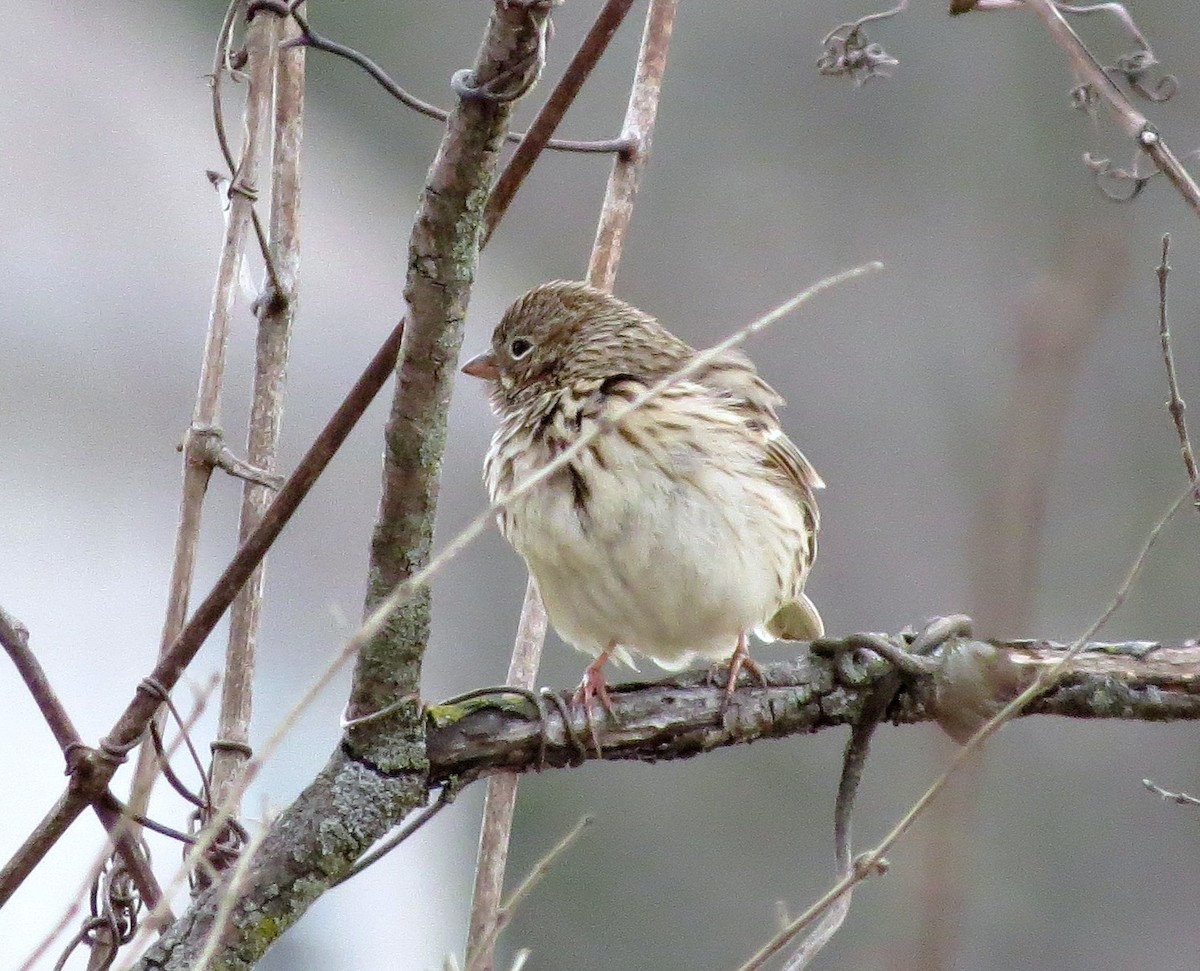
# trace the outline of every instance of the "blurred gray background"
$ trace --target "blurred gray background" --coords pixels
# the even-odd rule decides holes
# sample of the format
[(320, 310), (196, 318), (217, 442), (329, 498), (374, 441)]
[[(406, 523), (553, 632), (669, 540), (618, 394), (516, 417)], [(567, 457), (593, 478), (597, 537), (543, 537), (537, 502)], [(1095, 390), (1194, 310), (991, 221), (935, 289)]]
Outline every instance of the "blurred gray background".
[[(826, 478), (820, 557), (809, 587), (832, 632), (899, 627), (975, 606), (971, 565), (990, 561), (972, 525), (1005, 463), (1000, 426), (1015, 381), (1018, 308), (1036, 279), (1069, 250), (1091, 251), (1117, 294), (1072, 372), (1061, 449), (1043, 475), (1050, 494), (1029, 629), (984, 632), (1070, 639), (1102, 610), (1145, 534), (1185, 481), (1164, 399), (1154, 275), (1161, 233), (1174, 231), (1173, 323), (1183, 391), (1200, 397), (1196, 219), (1160, 179), (1131, 207), (1106, 202), (1079, 161), (1086, 149), (1129, 156), (1110, 129), (1069, 108), (1067, 63), (1029, 13), (949, 17), (933, 0), (870, 32), (902, 61), (892, 80), (859, 88), (818, 77), (813, 64), (825, 31), (868, 8), (845, 1), (681, 4), (654, 146), (616, 290), (698, 345), (710, 343), (827, 273), (876, 257), (888, 270), (824, 296), (748, 346), (767, 378), (789, 397), (786, 427)], [(33, 645), (86, 739), (106, 731), (157, 651), (179, 491), (178, 442), (191, 413), (222, 218), (203, 171), (218, 165), (204, 80), (222, 7), (207, 0), (63, 5), (0, 0), (0, 207), (1, 350), (0, 603), (32, 629)], [(847, 926), (816, 964), (826, 969), (1194, 968), (1200, 941), (1195, 815), (1143, 791), (1144, 775), (1172, 788), (1200, 788), (1195, 727), (1022, 720), (989, 745), (975, 809), (924, 821), (892, 854), (892, 874), (861, 888)], [(775, 928), (777, 900), (796, 913), (832, 880), (831, 809), (844, 737), (829, 734), (753, 746), (671, 766), (593, 765), (524, 781), (511, 869), (518, 877), (586, 811), (598, 820), (518, 914), (503, 948), (532, 947), (529, 969), (728, 969), (742, 962)], [(441, 126), (398, 107), (351, 64), (312, 54), (304, 153), (302, 309), (293, 347), (283, 464), (289, 469), (399, 315), (410, 217)], [(377, 499), (383, 407), (374, 407), (270, 557), (255, 732), (260, 741), (339, 647), (361, 609), (368, 538)], [(475, 786), (409, 845), (321, 903), (267, 958), (265, 969), (431, 969), (462, 948), (482, 787)], [(468, 324), (467, 348), (481, 348), (505, 303), (537, 281), (583, 274), (609, 160), (548, 154), (485, 254)], [(503, 679), (525, 577), (518, 559), (492, 532), (438, 578), (425, 693), (432, 699)], [(447, 77), (474, 57), (488, 3), (312, 3), (316, 29), (370, 53), (415, 93), (447, 104)], [(0, 673), (0, 847), (6, 858), (62, 790), (58, 752), (12, 669)], [(1197, 634), (1200, 519), (1187, 511), (1176, 520), (1107, 636), (1179, 639)], [(0, 967), (15, 967), (57, 921), (101, 843), (98, 825), (85, 816), (0, 916)], [(883, 832), (928, 784), (950, 751), (933, 727), (882, 730), (855, 819), (859, 845)], [(1154, 116), (1178, 152), (1200, 144), (1200, 24), (1189, 4), (1141, 3), (1135, 15), (1183, 90)], [(483, 508), (479, 464), (492, 427), (482, 388), (465, 381), (454, 399), (439, 526), (442, 542)], [(305, 716), (246, 803), (252, 816), (286, 805), (335, 745), (344, 680)], [(570, 138), (618, 132), (643, 15), (638, 6), (563, 128)], [(231, 553), (237, 487), (217, 476), (210, 491), (198, 589), (204, 591)], [(243, 305), (231, 347), (224, 425), (239, 430), (245, 415), (253, 319)], [(572, 0), (558, 11), (545, 82), (556, 80), (599, 4)], [(551, 641), (539, 680), (563, 687), (578, 680), (584, 658)], [(1082, 25), (1107, 61), (1133, 46), (1108, 23)], [(192, 666), (197, 683), (221, 667), (223, 630)], [(949, 845), (955, 873), (947, 884), (934, 852)], [(155, 858), (168, 875), (177, 850), (158, 840)], [(180, 806), (162, 798), (157, 815), (179, 824)], [(931, 958), (930, 927), (951, 942)]]

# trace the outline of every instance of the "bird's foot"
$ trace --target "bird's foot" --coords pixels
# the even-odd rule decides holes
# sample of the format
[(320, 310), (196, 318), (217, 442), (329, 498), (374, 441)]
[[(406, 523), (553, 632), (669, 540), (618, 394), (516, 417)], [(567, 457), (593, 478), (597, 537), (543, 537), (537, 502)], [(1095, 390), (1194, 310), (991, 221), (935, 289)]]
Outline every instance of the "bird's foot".
[(605, 712), (614, 720), (618, 720), (608, 690), (603, 668), (609, 657), (609, 651), (604, 651), (585, 670), (583, 677), (572, 698), (572, 704), (581, 710), (597, 757), (602, 755), (596, 724), (592, 717), (591, 704), (592, 699), (598, 699)]
[[(761, 666), (749, 656), (746, 643), (746, 636), (739, 637), (737, 646), (729, 662), (728, 674), (725, 680), (725, 689), (722, 704), (722, 710), (728, 708), (737, 685), (738, 676), (743, 669), (756, 678), (761, 685), (768, 686), (769, 682)], [(710, 671), (710, 682), (717, 684), (721, 665), (714, 665)]]

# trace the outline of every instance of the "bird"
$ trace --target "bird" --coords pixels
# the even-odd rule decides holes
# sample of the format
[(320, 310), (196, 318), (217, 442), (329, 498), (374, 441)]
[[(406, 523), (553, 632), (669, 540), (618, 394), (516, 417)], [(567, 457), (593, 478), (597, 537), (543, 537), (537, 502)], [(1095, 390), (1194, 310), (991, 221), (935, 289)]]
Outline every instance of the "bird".
[[(489, 349), (467, 361), (460, 370), (485, 382), (499, 423), (483, 463), (483, 477), (502, 534), (524, 560), (541, 594), (548, 619), (566, 643), (593, 657), (572, 699), (585, 709), (596, 699), (613, 714), (604, 668), (609, 659), (634, 667), (634, 656), (646, 657), (670, 672), (706, 660), (714, 672), (729, 661), (724, 700), (728, 705), (742, 667), (765, 683), (761, 668), (748, 655), (748, 635), (808, 642), (824, 635), (823, 619), (803, 589), (817, 553), (819, 514), (814, 493), (825, 486), (812, 464), (784, 433), (776, 410), (784, 401), (740, 351), (725, 351), (614, 422), (640, 394), (688, 364), (698, 352), (666, 329), (655, 317), (585, 282), (559, 280), (538, 285), (511, 303), (495, 328)], [(524, 481), (588, 434), (596, 436), (561, 468), (516, 498), (506, 498)]]

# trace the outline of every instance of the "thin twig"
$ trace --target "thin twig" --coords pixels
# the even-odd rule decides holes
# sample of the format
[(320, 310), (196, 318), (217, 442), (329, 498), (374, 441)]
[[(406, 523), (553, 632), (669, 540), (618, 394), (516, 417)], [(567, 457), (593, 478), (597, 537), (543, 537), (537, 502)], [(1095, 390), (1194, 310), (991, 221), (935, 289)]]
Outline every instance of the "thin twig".
[(1135, 108), (1068, 23), (1053, 0), (1025, 0), (1026, 5), (1040, 18), (1055, 42), (1071, 59), (1076, 71), (1108, 105), (1120, 128), (1142, 150), (1146, 152), (1174, 186), (1194, 213), (1200, 216), (1200, 188), (1181, 162), (1168, 147), (1161, 135), (1142, 113)]
[[(1164, 234), (1162, 241), (1161, 261), (1156, 272), (1159, 290), (1159, 330), (1164, 363), (1166, 370), (1170, 394), (1167, 407), (1173, 421), (1180, 443), (1181, 454), (1189, 481), (1200, 481), (1200, 477), (1186, 425), (1185, 412), (1185, 403), (1180, 393), (1169, 328), (1167, 307), (1168, 279), (1170, 268), (1168, 261), (1170, 238), (1169, 234)], [(1194, 506), (1200, 511), (1200, 485), (1197, 485), (1194, 497)]]
[(974, 756), (975, 752), (1007, 722), (1054, 684), (1071, 662), (1123, 604), (1145, 563), (1149, 553), (1169, 521), (1192, 493), (1196, 483), (1191, 482), (1151, 530), (1122, 582), (1107, 607), (1070, 646), (1057, 662), (1040, 670), (1031, 684), (978, 729), (959, 750), (946, 768), (875, 847), (861, 856), (853, 872), (839, 880), (803, 913), (781, 930), (745, 963), (737, 971), (756, 971), (843, 895), (849, 891), (875, 868), (895, 843), (913, 825), (956, 772)]
[(606, 216), (598, 226), (587, 273), (588, 282), (611, 293), (642, 170), (648, 158), (677, 4), (677, 0), (651, 0), (638, 57), (637, 68), (621, 136), (630, 144), (629, 150), (614, 161), (602, 208)]
[[(199, 544), (203, 505), (213, 467), (207, 457), (214, 431), (220, 424), (220, 405), (231, 318), (239, 290), (239, 282), (262, 152), (270, 131), (273, 78), (279, 19), (263, 16), (251, 24), (247, 34), (249, 83), (245, 106), (243, 150), (235, 165), (227, 144), (221, 145), (233, 172), (229, 193), (229, 208), (211, 304), (198, 392), (191, 423), (184, 439), (183, 483), (174, 554), (168, 588), (168, 604), (161, 637), (160, 657), (177, 638), (186, 619)], [(154, 753), (145, 747), (139, 755), (129, 803), (135, 813), (146, 813), (149, 796), (149, 780), (154, 774)], [(215, 56), (213, 83), (214, 118), (220, 119), (220, 80), (227, 68), (228, 50), (235, 12), (231, 7), (222, 26)]]
[[(637, 190), (640, 171), (647, 161), (677, 0), (651, 0), (643, 31), (630, 98), (622, 129), (631, 149), (615, 159), (607, 187), (587, 272), (591, 284), (611, 292)], [(485, 799), (465, 955), (468, 971), (493, 971), (495, 945), (500, 928), (501, 898), (519, 782), (517, 774), (501, 773), (489, 779)], [(529, 577), (506, 683), (531, 690), (535, 684), (548, 620), (534, 580)], [(631, 4), (608, 3), (576, 58), (577, 62), (588, 50), (595, 35), (605, 44)], [(508, 190), (510, 170), (519, 177), (521, 170), (513, 167), (525, 146), (524, 142), (493, 191), (489, 204), (502, 213), (516, 189)], [(548, 123), (556, 120), (550, 109), (552, 105), (564, 112), (591, 68), (568, 72), (567, 78), (579, 78), (561, 99), (553, 92), (544, 110)], [(605, 13), (616, 6), (614, 23), (600, 27)], [(530, 129), (541, 132), (541, 115)], [(603, 49), (598, 41), (592, 64)]]
[[(499, 773), (488, 780), (480, 826), (480, 836), (465, 951), (466, 971), (490, 971), (494, 964), (494, 945), (499, 929), (500, 906), (519, 781), (516, 773)], [(506, 683), (531, 690), (534, 686), (547, 626), (546, 614), (534, 580), (529, 576)]]
[[(81, 738), (28, 643), (29, 635), (25, 626), (0, 607), (0, 640), (46, 721), (70, 768), (73, 755), (83, 744)], [(161, 890), (137, 839), (108, 814), (98, 800), (92, 807), (121, 855), (140, 893), (153, 905), (161, 899)], [(10, 869), (11, 864), (0, 871), (0, 907), (32, 871), (32, 866), (23, 871)], [(49, 849), (65, 829), (56, 832), (45, 833), (45, 850)], [(105, 795), (112, 796), (106, 789)]]
[[(254, 383), (245, 459), (254, 467), (271, 473), (276, 469), (292, 326), (296, 315), (300, 256), (299, 243), (300, 149), (303, 130), (305, 50), (298, 48), (280, 51), (275, 63), (271, 165), (271, 199), (267, 248), (276, 275), (255, 303), (258, 320)], [(255, 649), (264, 587), (264, 563), (258, 564), (232, 605), (217, 738), (213, 743), (211, 782), (215, 802), (224, 802), (231, 781), (249, 755), (249, 730), (252, 712)], [(271, 489), (249, 480), (244, 484), (239, 526), (239, 542), (244, 542), (260, 522), (271, 498)], [(281, 39), (299, 32), (295, 22), (291, 18), (278, 22)]]
[(492, 963), (495, 942), (499, 934), (509, 922), (520, 904), (544, 878), (557, 860), (577, 841), (583, 830), (592, 824), (594, 817), (585, 814), (537, 863), (525, 878), (499, 908), (497, 917), (488, 930), (489, 936), (481, 941), (474, 957), (468, 957), (464, 971), (484, 971), (485, 963)]
[(47, 677), (43, 668), (29, 647), (29, 631), (16, 619), (0, 607), (0, 640), (48, 725), (60, 749), (67, 757), (72, 748), (82, 744), (82, 740)]
[(549, 147), (553, 141), (550, 137), (575, 99), (579, 91), (606, 50), (613, 36), (635, 0), (607, 0), (555, 88), (548, 97), (498, 178), (489, 196), (484, 214), (484, 228), (481, 247), (486, 243), (543, 149)]
[[(288, 43), (292, 46), (307, 46), (348, 60), (365, 71), (391, 96), (418, 113), (444, 123), (451, 117), (449, 112), (413, 95), (398, 84), (373, 60), (355, 49), (339, 43), (313, 31), (306, 18), (294, 11), (293, 16), (301, 28), (302, 36)], [(592, 140), (547, 139), (544, 148), (565, 152), (603, 154), (624, 151), (625, 145), (621, 139)], [(521, 142), (531, 137), (534, 130), (532, 126), (526, 133), (506, 132), (503, 137), (510, 142)]]

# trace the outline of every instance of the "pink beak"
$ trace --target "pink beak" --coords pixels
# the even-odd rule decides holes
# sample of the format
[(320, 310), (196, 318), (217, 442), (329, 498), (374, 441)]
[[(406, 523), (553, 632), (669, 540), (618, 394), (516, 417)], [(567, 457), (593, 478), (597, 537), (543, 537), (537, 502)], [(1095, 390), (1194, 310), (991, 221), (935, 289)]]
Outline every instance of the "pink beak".
[(498, 380), (500, 375), (499, 369), (492, 354), (489, 350), (472, 358), (461, 367), (462, 372), (471, 376), (485, 380), (492, 381)]

